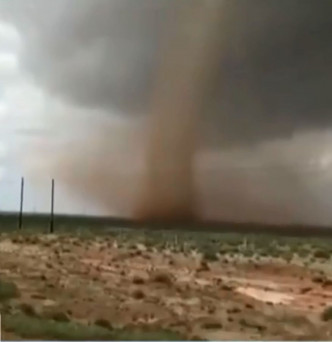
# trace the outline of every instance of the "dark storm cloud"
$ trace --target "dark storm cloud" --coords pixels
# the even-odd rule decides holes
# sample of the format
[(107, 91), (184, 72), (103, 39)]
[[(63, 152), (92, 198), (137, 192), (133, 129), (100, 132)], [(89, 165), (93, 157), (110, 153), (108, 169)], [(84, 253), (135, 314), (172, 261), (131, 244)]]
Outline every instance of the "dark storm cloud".
[(175, 0), (146, 0), (142, 1), (120, 0), (74, 0), (70, 1), (60, 0), (55, 2), (34, 0), (23, 4), (19, 2), (8, 4), (7, 9), (8, 16), (13, 18), (15, 24), (19, 26), (25, 36), (25, 47), (23, 61), (26, 67), (36, 78), (43, 85), (62, 96), (83, 106), (104, 108), (119, 107), (125, 111), (135, 111), (146, 101), (149, 85), (150, 76), (154, 67), (159, 35), (167, 12), (171, 4), (175, 4)]
[[(329, 40), (332, 30), (332, 2), (328, 0), (225, 0), (223, 5), (224, 21), (220, 39), (223, 40), (218, 83), (215, 87), (211, 85), (211, 96), (204, 114), (204, 121), (209, 128), (209, 140), (216, 142), (250, 142), (291, 135), (295, 131), (325, 128), (332, 125), (332, 99), (330, 92), (332, 85), (332, 45)], [(157, 54), (164, 28), (172, 25), (174, 7), (184, 2), (171, 0), (61, 0), (53, 1), (47, 0), (17, 1), (2, 2), (4, 16), (19, 26), (25, 42), (23, 63), (39, 83), (58, 95), (81, 106), (106, 109), (118, 108), (124, 113), (144, 112), (153, 84), (153, 76)]]

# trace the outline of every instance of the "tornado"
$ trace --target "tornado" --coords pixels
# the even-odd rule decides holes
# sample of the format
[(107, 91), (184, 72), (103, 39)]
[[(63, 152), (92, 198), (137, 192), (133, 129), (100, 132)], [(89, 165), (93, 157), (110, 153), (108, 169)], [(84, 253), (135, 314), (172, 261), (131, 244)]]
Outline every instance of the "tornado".
[(160, 50), (159, 66), (151, 99), (148, 123), (148, 133), (146, 149), (146, 174), (136, 211), (136, 218), (163, 221), (167, 220), (186, 221), (198, 219), (199, 215), (194, 172), (195, 156), (199, 143), (199, 127), (214, 80), (215, 71), (218, 65), (220, 49), (220, 34), (222, 14), (222, 1), (191, 1), (190, 5), (184, 4), (179, 7), (173, 19), (175, 23), (172, 29), (164, 33), (165, 44)]

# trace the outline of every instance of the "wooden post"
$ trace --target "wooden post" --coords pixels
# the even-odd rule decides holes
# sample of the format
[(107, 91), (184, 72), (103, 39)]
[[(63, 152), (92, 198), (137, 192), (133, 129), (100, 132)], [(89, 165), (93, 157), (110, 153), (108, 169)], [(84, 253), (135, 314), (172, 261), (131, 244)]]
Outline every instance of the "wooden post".
[(23, 219), (23, 210), (24, 192), (24, 177), (21, 178), (21, 183), (20, 200), (20, 205), (19, 216), (18, 227), (21, 231), (22, 227)]
[(51, 208), (50, 225), (50, 233), (52, 234), (54, 231), (54, 179), (52, 179), (51, 188)]

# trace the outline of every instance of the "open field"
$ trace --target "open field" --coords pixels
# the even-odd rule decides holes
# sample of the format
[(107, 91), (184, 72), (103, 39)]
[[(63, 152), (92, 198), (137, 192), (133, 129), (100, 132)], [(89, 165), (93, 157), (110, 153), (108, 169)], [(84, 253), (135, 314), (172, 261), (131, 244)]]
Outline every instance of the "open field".
[(3, 339), (44, 339), (89, 340), (117, 339), (174, 340), (193, 339), (212, 340), (229, 339), (330, 340), (332, 335), (332, 237), (295, 237), (259, 234), (244, 234), (172, 230), (116, 229), (88, 229), (86, 224), (85, 228), (65, 230), (58, 221), (58, 234), (48, 235), (40, 232), (42, 225), (38, 229), (8, 230), (4, 224), (0, 240), (0, 302), (3, 319)]
[[(166, 230), (179, 231), (202, 231), (210, 233), (237, 233), (241, 234), (246, 233), (253, 233), (269, 235), (277, 235), (299, 237), (328, 237), (332, 238), (332, 228), (329, 226), (314, 226), (295, 224), (285, 225), (244, 222), (246, 223), (211, 221), (196, 221), (189, 224), (181, 222), (164, 222), (138, 221), (121, 217), (117, 217), (59, 214), (55, 214), (54, 226), (56, 231), (79, 230), (83, 228), (88, 229), (92, 227), (94, 231), (107, 229), (111, 227), (119, 229), (122, 228), (133, 228), (145, 231), (146, 227)], [(46, 213), (29, 213), (24, 213), (23, 220), (23, 227), (48, 233), (50, 225), (50, 214)], [(18, 227), (18, 212), (0, 212), (0, 226), (2, 231), (14, 229)]]

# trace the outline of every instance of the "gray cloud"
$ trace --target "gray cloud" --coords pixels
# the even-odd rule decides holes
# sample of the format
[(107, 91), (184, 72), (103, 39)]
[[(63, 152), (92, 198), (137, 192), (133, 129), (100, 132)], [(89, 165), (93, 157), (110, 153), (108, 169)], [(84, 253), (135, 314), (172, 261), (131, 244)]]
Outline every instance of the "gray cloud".
[[(330, 42), (332, 4), (330, 0), (223, 0), (205, 0), (212, 5), (222, 4), (223, 18), (219, 37), (218, 66), (215, 70), (216, 82), (205, 85), (208, 89), (191, 88), (191, 92), (208, 91), (209, 96), (200, 117), (199, 129), (204, 127), (205, 148), (217, 147), (230, 154), (230, 158), (219, 158), (218, 166), (203, 158), (195, 170), (198, 174), (199, 196), (205, 211), (215, 217), (238, 219), (285, 221), (328, 221), (330, 211), (328, 190), (332, 181), (324, 179), (327, 173), (317, 169), (317, 160), (312, 172), (310, 163), (321, 151), (324, 141), (314, 142), (319, 136), (314, 132), (332, 128), (332, 101), (329, 91), (332, 84), (332, 50)], [(131, 214), (143, 179), (146, 165), (142, 166), (144, 143), (142, 137), (149, 135), (149, 126), (140, 131), (132, 118), (149, 112), (148, 101), (156, 87), (155, 76), (158, 70), (158, 55), (164, 46), (164, 33), (175, 24), (177, 8), (187, 2), (172, 0), (26, 0), (12, 0), (0, 2), (1, 16), (15, 25), (22, 35), (23, 50), (20, 59), (23, 69), (29, 72), (39, 86), (55, 97), (70, 104), (59, 120), (60, 131), (69, 130), (71, 143), (66, 148), (52, 152), (52, 162), (47, 163), (47, 154), (41, 159), (28, 157), (30, 166), (33, 160), (45, 168), (45, 174), (55, 174), (79, 194), (87, 193), (112, 213), (115, 207), (121, 212)], [(189, 134), (185, 120), (173, 121), (177, 106), (172, 105), (174, 97), (181, 106), (181, 100), (171, 91), (170, 99), (166, 96), (167, 110), (174, 115), (163, 122), (166, 151), (174, 149), (175, 155), (181, 152), (177, 145), (173, 128), (177, 127), (177, 136)], [(119, 113), (125, 118), (123, 127), (106, 122), (100, 113)], [(162, 152), (158, 146), (155, 161), (162, 170)], [(83, 113), (89, 111), (91, 120), (85, 127)], [(173, 71), (167, 80), (168, 87), (177, 77)], [(175, 54), (184, 65), (181, 52), (185, 49), (179, 46), (179, 54)], [(75, 143), (71, 133), (80, 134), (80, 141)], [(167, 154), (165, 161), (180, 162)], [(238, 143), (243, 154), (231, 148)], [(240, 163), (233, 168), (224, 169), (235, 161)], [(188, 63), (196, 58), (187, 52)], [(313, 138), (308, 137), (306, 131), (313, 131)], [(186, 162), (191, 162), (192, 156), (190, 151)], [(70, 122), (74, 108), (78, 111)], [(198, 31), (189, 29), (190, 36)], [(293, 139), (281, 140), (292, 135)], [(192, 100), (189, 94), (189, 109)]]
[[(330, 43), (332, 4), (330, 0), (253, 0), (249, 1), (225, 0), (223, 5), (224, 21), (220, 39), (223, 40), (218, 84), (211, 86), (211, 95), (204, 114), (209, 139), (217, 143), (257, 141), (290, 135), (295, 131), (321, 128), (332, 125), (332, 98), (330, 94), (332, 83), (332, 48)], [(124, 113), (144, 112), (153, 86), (152, 78), (156, 64), (156, 58), (164, 27), (172, 25), (174, 7), (180, 2), (172, 0), (76, 0), (66, 1), (34, 0), (22, 2), (13, 0), (1, 3), (3, 16), (16, 24), (23, 34), (25, 46), (23, 57), (24, 64), (38, 82), (56, 94), (81, 106), (106, 109), (117, 107)]]

